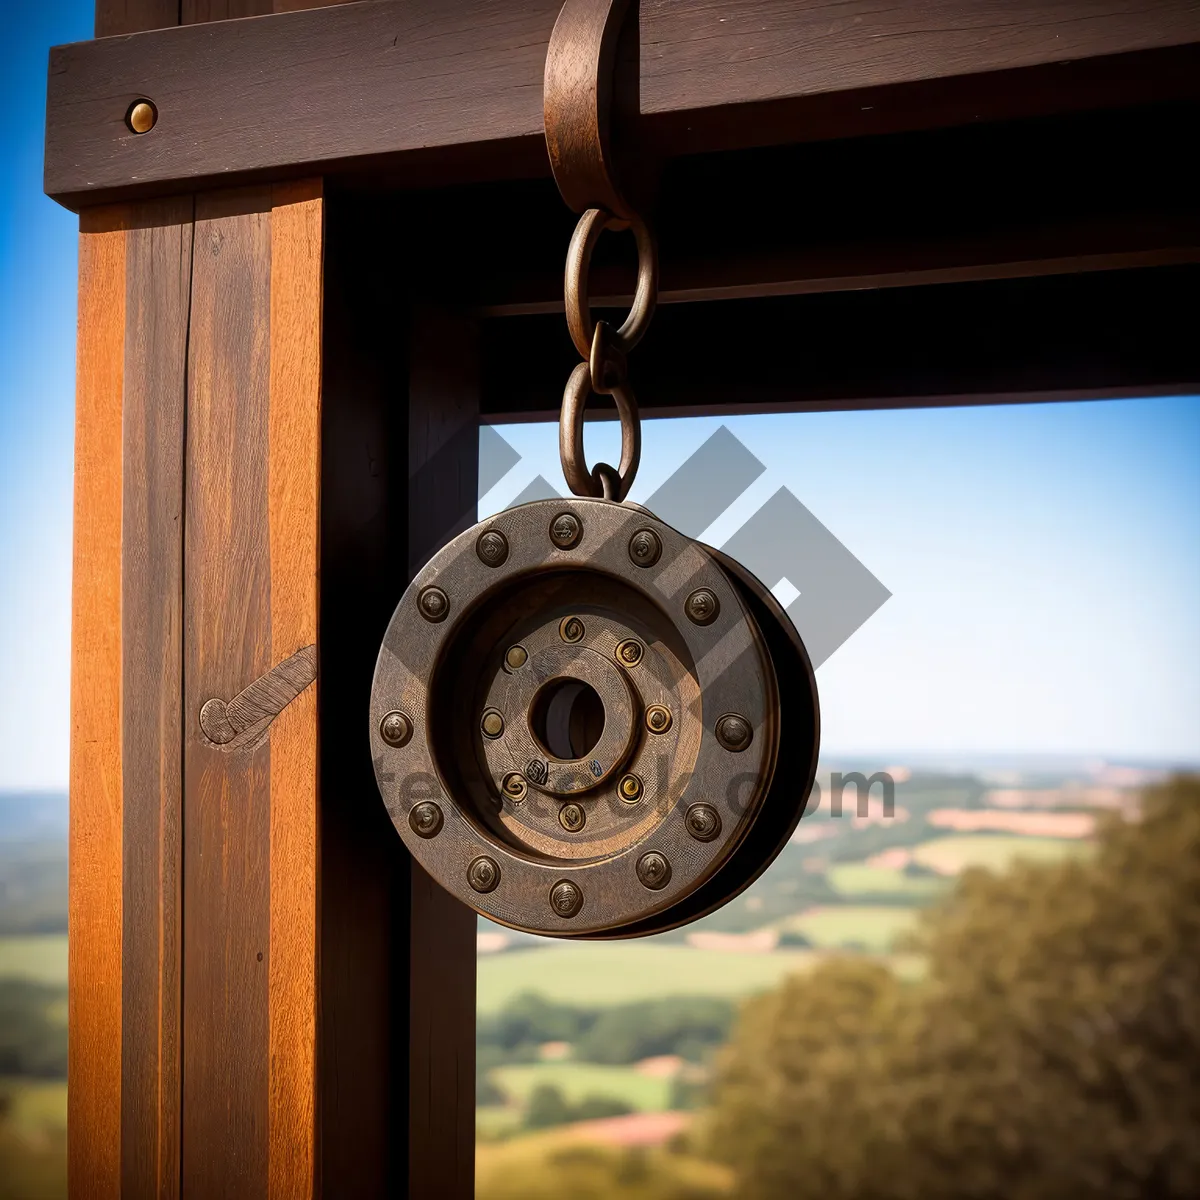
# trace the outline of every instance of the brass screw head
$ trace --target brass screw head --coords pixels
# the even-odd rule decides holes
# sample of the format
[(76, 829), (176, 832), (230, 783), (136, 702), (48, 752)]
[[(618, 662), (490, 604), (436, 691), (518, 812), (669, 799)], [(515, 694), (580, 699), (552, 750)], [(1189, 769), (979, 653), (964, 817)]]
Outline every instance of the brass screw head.
[(480, 535), (476, 542), (476, 552), (479, 559), (484, 565), (495, 568), (503, 564), (507, 559), (509, 552), (509, 544), (504, 534), (496, 530), (487, 530)]
[(575, 547), (581, 539), (583, 531), (582, 522), (573, 512), (561, 512), (554, 517), (549, 528), (549, 536), (554, 545), (560, 549), (570, 549)]
[(648, 529), (643, 529), (634, 533), (630, 540), (629, 547), (629, 555), (632, 562), (639, 567), (647, 568), (653, 566), (660, 558), (662, 551), (662, 542), (655, 531)]
[(669, 861), (662, 853), (655, 851), (649, 851), (639, 858), (636, 865), (636, 873), (643, 886), (650, 890), (659, 891), (666, 886), (671, 877), (671, 867)]
[(484, 712), (481, 722), (481, 729), (485, 736), (491, 739), (499, 738), (503, 733), (505, 728), (504, 717), (497, 709), (489, 709)]
[(718, 719), (715, 730), (718, 741), (724, 748), (732, 752), (742, 752), (750, 746), (753, 736), (752, 726), (746, 718), (738, 714), (726, 714)]
[(481, 856), (474, 859), (469, 865), (467, 871), (468, 884), (478, 893), (485, 894), (494, 890), (500, 882), (501, 874), (498, 864), (491, 858), (487, 856)]
[(644, 790), (643, 782), (640, 777), (632, 773), (623, 776), (618, 785), (618, 794), (621, 800), (627, 803), (636, 803), (641, 797)]
[(151, 101), (144, 99), (140, 99), (133, 103), (127, 113), (126, 122), (131, 131), (138, 135), (148, 133), (154, 126), (158, 117), (157, 109)]
[(690, 806), (685, 813), (684, 824), (689, 834), (698, 841), (709, 842), (719, 836), (722, 826), (720, 815), (714, 807), (705, 803), (698, 803)]
[(672, 716), (668, 708), (661, 705), (652, 705), (646, 709), (645, 723), (649, 731), (656, 734), (666, 733), (672, 725)]
[(412, 722), (405, 714), (397, 710), (389, 711), (380, 721), (380, 735), (387, 744), (394, 747), (402, 747), (410, 740), (413, 732)]
[(560, 623), (559, 630), (560, 636), (565, 643), (572, 644), (578, 643), (584, 637), (585, 629), (583, 622), (577, 617), (571, 616), (563, 619)]
[(642, 660), (644, 652), (642, 644), (635, 639), (627, 639), (618, 645), (616, 655), (619, 661), (626, 666), (635, 666)]
[(709, 588), (699, 588), (692, 592), (685, 601), (685, 610), (688, 617), (695, 624), (705, 626), (712, 623), (716, 618), (720, 610), (718, 598)]
[(418, 607), (423, 617), (433, 623), (441, 622), (448, 614), (450, 605), (448, 598), (442, 590), (435, 586), (428, 586), (421, 591), (418, 598)]
[(409, 815), (410, 828), (421, 838), (428, 839), (435, 837), (440, 831), (443, 825), (443, 814), (439, 806), (431, 801), (423, 801), (414, 805)]
[(504, 662), (505, 668), (511, 672), (519, 669), (524, 666), (528, 659), (528, 653), (524, 647), (519, 645), (514, 645), (507, 650)]
[(559, 821), (563, 828), (572, 833), (580, 832), (586, 824), (586, 813), (581, 805), (573, 801), (562, 806), (559, 813)]
[(552, 910), (560, 917), (566, 919), (575, 916), (583, 906), (583, 895), (581, 889), (575, 884), (565, 879), (553, 885), (550, 892), (549, 899)]
[(529, 781), (539, 785), (544, 784), (548, 776), (548, 765), (544, 760), (538, 759), (533, 759), (526, 765), (525, 774)]
[(522, 774), (512, 772), (505, 776), (502, 785), (502, 789), (506, 796), (515, 803), (520, 803), (526, 798), (528, 785)]

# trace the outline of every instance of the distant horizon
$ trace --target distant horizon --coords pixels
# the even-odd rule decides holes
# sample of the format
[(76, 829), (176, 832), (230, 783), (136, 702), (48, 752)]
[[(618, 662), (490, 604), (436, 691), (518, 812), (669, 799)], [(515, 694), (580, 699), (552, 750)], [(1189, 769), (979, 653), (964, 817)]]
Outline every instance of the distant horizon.
[[(896, 766), (921, 769), (934, 769), (948, 772), (956, 767), (968, 769), (1011, 769), (1020, 768), (1062, 771), (1086, 771), (1097, 768), (1125, 768), (1154, 772), (1181, 773), (1200, 772), (1200, 759), (1147, 758), (1086, 752), (1006, 751), (873, 751), (822, 749), (818, 763), (842, 762), (863, 765), (869, 763), (881, 771)], [(29, 787), (0, 785), (0, 798), (19, 797), (63, 797), (69, 794), (69, 785), (63, 784)]]

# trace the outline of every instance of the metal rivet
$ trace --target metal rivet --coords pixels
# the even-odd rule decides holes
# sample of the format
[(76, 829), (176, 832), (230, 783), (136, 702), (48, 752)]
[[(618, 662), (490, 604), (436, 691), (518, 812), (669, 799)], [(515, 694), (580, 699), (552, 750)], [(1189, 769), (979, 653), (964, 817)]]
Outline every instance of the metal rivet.
[(155, 106), (151, 101), (144, 99), (139, 99), (130, 108), (127, 113), (126, 122), (131, 131), (139, 135), (149, 132), (156, 123), (158, 114)]
[(641, 797), (644, 790), (643, 782), (640, 777), (633, 773), (629, 773), (622, 777), (618, 785), (618, 794), (621, 800), (627, 803), (636, 803)]
[(530, 781), (536, 784), (544, 784), (548, 776), (548, 765), (544, 760), (538, 759), (532, 759), (526, 766), (525, 774)]
[(661, 705), (652, 705), (646, 710), (645, 719), (646, 726), (652, 733), (661, 734), (667, 732), (672, 724), (672, 716), (669, 709)]
[(690, 806), (685, 813), (684, 824), (689, 834), (698, 841), (711, 842), (720, 835), (722, 827), (720, 815), (714, 807), (705, 803), (698, 803)]
[(658, 536), (653, 530), (643, 529), (636, 532), (632, 537), (629, 544), (629, 555), (632, 562), (636, 565), (642, 567), (651, 567), (659, 560), (662, 550), (662, 543)]
[(642, 660), (644, 649), (641, 643), (635, 639), (627, 639), (619, 644), (616, 650), (616, 656), (623, 665), (630, 666), (635, 666)]
[(562, 806), (559, 813), (560, 824), (569, 832), (576, 833), (584, 828), (586, 821), (586, 813), (580, 804), (572, 802)]
[(732, 752), (742, 752), (750, 746), (753, 736), (753, 730), (749, 720), (738, 714), (726, 714), (718, 719), (715, 730), (718, 741), (724, 748)]
[(449, 611), (449, 601), (446, 595), (439, 587), (429, 586), (422, 590), (418, 598), (418, 604), (421, 614), (428, 620), (435, 623), (442, 621), (447, 615)]
[(396, 710), (388, 712), (380, 721), (380, 734), (384, 741), (394, 747), (402, 747), (411, 739), (413, 728), (411, 720), (402, 712)]
[(476, 543), (476, 553), (481, 562), (490, 567), (498, 567), (506, 561), (509, 553), (509, 545), (506, 537), (501, 532), (494, 530), (487, 530), (480, 535)]
[(435, 837), (443, 827), (443, 813), (438, 805), (430, 801), (423, 801), (414, 805), (409, 815), (409, 824), (414, 833), (425, 840)]
[(636, 872), (639, 880), (643, 886), (650, 890), (660, 890), (666, 886), (671, 877), (671, 865), (664, 855), (656, 851), (651, 851), (642, 855), (636, 863)]
[(583, 623), (579, 618), (571, 616), (565, 618), (560, 622), (559, 631), (561, 639), (568, 644), (575, 644), (582, 640), (586, 631)]
[(501, 874), (499, 866), (491, 857), (481, 856), (474, 859), (469, 865), (467, 871), (468, 884), (478, 893), (485, 894), (494, 890), (500, 882)]
[(581, 909), (583, 902), (583, 895), (581, 889), (575, 884), (569, 881), (564, 880), (558, 882), (551, 888), (549, 898), (551, 907), (558, 916), (565, 919), (575, 916)]
[(581, 521), (574, 513), (563, 512), (556, 515), (549, 526), (549, 535), (554, 545), (561, 549), (570, 549), (577, 545), (581, 539), (583, 530)]
[(527, 792), (527, 783), (524, 777), (519, 773), (513, 772), (505, 776), (502, 785), (502, 789), (507, 797), (518, 804), (525, 799)]
[(690, 594), (685, 602), (685, 610), (688, 617), (693, 623), (703, 626), (712, 623), (716, 618), (720, 610), (718, 598), (709, 588), (699, 588)]
[(507, 650), (505, 657), (505, 666), (509, 671), (521, 669), (528, 660), (528, 653), (524, 647), (519, 645), (514, 645)]
[(497, 709), (489, 709), (484, 712), (481, 722), (481, 728), (484, 735), (491, 739), (499, 738), (503, 733), (505, 726), (503, 715)]

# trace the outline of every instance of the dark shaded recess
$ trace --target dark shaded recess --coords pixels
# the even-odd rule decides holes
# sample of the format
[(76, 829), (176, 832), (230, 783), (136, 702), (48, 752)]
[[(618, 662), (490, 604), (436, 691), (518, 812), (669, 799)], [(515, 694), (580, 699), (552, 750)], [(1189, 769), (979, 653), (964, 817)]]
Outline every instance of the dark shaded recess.
[(405, 585), (406, 499), (407, 317), (402, 293), (389, 273), (376, 271), (378, 256), (372, 233), (335, 197), (327, 207), (323, 356), (320, 655), (320, 998), (319, 1152), (322, 1175), (342, 1197), (402, 1194), (406, 1181), (408, 1078), (408, 932), (409, 860), (381, 802), (373, 774), (367, 738), (368, 701), (376, 656), (388, 619)]

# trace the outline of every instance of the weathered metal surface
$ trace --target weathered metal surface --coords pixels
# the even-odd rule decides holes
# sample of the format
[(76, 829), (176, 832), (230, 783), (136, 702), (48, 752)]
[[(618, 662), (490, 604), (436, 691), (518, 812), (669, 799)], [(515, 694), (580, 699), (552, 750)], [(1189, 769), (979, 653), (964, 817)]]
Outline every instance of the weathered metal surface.
[[(395, 612), (379, 656), (371, 701), (371, 736), (377, 779), (391, 819), (416, 858), (443, 886), (486, 916), (517, 928), (563, 937), (633, 936), (681, 923), (735, 894), (773, 858), (802, 812), (814, 771), (818, 733), (815, 685), (798, 637), (774, 626), (788, 619), (711, 552), (636, 507), (585, 498), (532, 503), (502, 513), (454, 539), (418, 574)], [(502, 538), (508, 553), (495, 566), (477, 550), (492, 533)], [(412, 727), (400, 744), (389, 733), (398, 712)], [(426, 600), (435, 593), (443, 600), (433, 621)], [(648, 541), (657, 554), (638, 556), (630, 548)], [(700, 623), (693, 612), (700, 593), (708, 597)], [(781, 745), (781, 719), (788, 719), (786, 750)]]

